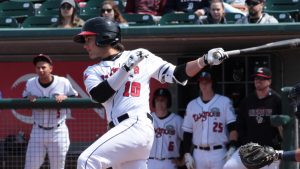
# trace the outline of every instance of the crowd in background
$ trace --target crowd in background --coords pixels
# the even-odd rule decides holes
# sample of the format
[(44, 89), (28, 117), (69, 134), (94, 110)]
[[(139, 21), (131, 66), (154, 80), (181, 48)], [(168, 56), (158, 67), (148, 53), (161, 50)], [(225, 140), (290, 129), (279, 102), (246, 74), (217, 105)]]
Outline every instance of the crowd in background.
[[(98, 0), (100, 1), (92, 0), (62, 0), (60, 3), (58, 13), (54, 15), (57, 16), (57, 21), (46, 27), (58, 27), (63, 28), (82, 27), (86, 20), (92, 17), (101, 16), (108, 17), (120, 23), (120, 27), (127, 27), (131, 25), (132, 21), (128, 16), (134, 14), (148, 15), (153, 22), (157, 25), (160, 25), (160, 21), (165, 15), (172, 14), (188, 14), (192, 16), (188, 16), (190, 20), (188, 24), (247, 24), (251, 23), (258, 24), (272, 24), (282, 22), (293, 22), (298, 20), (297, 17), (287, 12), (280, 14), (269, 14), (270, 10), (266, 10), (266, 0), (206, 0), (196, 1), (190, 0), (186, 1), (176, 0), (146, 0), (142, 1), (136, 0)], [(43, 0), (39, 1), (36, 1), (34, 5), (35, 10), (38, 11), (47, 0)], [(86, 8), (93, 8), (91, 13), (84, 13)], [(51, 2), (54, 3), (60, 2), (59, 0)], [(87, 5), (92, 2), (93, 2), (93, 5)], [(228, 18), (232, 19), (228, 22)]]

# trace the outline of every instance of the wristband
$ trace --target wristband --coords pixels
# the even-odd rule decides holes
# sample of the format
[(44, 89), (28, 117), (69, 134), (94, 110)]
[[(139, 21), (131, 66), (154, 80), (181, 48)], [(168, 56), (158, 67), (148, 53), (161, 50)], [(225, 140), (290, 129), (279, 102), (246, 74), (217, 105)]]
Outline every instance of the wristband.
[(230, 140), (228, 144), (227, 145), (227, 149), (229, 149), (231, 147), (235, 147), (236, 148), (238, 144), (236, 140)]
[(205, 54), (203, 55), (204, 61), (204, 62), (207, 66), (208, 65), (207, 56), (207, 54)]
[(125, 64), (121, 67), (123, 67), (125, 71), (129, 72), (130, 70), (130, 68)]
[(283, 152), (280, 158), (282, 158), (282, 160), (289, 161), (296, 161), (296, 155), (295, 151), (286, 151), (284, 152)]
[[(201, 64), (201, 59), (200, 61), (201, 57), (200, 56), (197, 60), (197, 64), (200, 69), (204, 68), (206, 65)], [(205, 60), (204, 57), (203, 60)]]

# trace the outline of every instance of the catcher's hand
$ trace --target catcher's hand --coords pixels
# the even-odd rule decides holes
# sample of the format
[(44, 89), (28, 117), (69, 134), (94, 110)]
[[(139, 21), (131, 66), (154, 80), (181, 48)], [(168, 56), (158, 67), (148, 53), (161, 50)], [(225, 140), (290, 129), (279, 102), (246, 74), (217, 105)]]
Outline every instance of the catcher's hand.
[(245, 166), (246, 168), (251, 169), (258, 169), (270, 164), (274, 161), (278, 160), (278, 155), (279, 155), (272, 147), (268, 146), (262, 146), (256, 143), (248, 143), (240, 147), (239, 152), (240, 157), (242, 162)]

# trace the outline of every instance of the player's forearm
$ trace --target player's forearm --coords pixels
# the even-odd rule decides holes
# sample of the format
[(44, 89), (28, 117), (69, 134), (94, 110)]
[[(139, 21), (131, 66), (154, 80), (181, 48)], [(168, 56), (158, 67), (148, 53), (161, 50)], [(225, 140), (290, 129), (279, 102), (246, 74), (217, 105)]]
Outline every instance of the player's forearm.
[(232, 130), (229, 135), (229, 139), (230, 141), (234, 141), (237, 142), (238, 138), (238, 134), (236, 130)]
[(194, 76), (205, 67), (206, 63), (205, 65), (203, 57), (201, 57), (197, 59), (189, 62), (186, 65), (186, 73), (189, 77), (193, 77)]

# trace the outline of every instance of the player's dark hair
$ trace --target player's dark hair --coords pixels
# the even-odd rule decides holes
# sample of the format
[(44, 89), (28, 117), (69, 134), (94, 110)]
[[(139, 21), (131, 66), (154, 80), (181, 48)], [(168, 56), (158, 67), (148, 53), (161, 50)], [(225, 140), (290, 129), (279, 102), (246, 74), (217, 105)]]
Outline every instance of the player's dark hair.
[(123, 52), (125, 49), (124, 45), (122, 43), (118, 42), (119, 43), (111, 44), (112, 48), (113, 48), (121, 52)]

